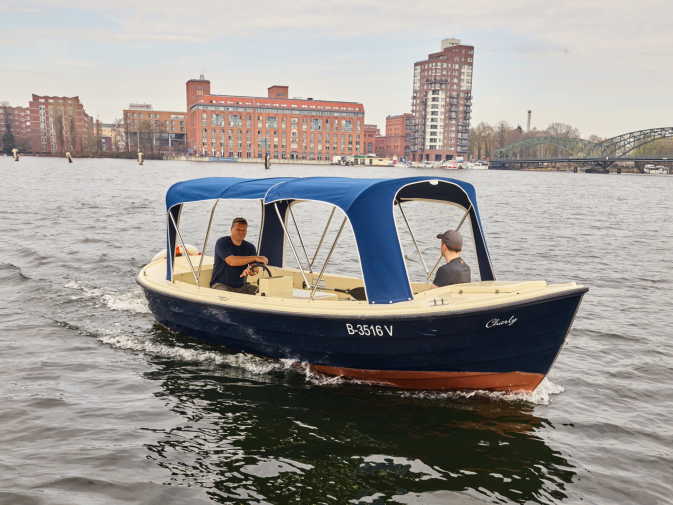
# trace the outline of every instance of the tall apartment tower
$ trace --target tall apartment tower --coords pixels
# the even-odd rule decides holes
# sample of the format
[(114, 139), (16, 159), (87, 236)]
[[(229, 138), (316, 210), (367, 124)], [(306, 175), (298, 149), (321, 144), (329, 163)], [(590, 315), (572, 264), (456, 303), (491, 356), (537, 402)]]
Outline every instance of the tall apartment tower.
[(414, 118), (414, 131), (411, 146), (411, 158), (415, 161), (442, 161), (465, 155), (469, 149), (469, 134), (472, 98), (472, 82), (474, 47), (461, 44), (459, 39), (450, 38), (442, 40), (440, 52), (428, 54), (428, 59), (414, 63), (412, 110)]

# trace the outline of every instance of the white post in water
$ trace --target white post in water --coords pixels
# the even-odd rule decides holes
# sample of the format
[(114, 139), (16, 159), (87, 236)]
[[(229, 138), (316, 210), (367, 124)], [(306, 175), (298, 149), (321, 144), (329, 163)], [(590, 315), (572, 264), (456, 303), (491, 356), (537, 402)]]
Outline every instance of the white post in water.
[(12, 155), (14, 159), (14, 161), (19, 161), (19, 151), (17, 148), (13, 148), (12, 151)]
[(69, 163), (71, 163), (73, 162), (72, 157), (70, 152), (66, 152), (65, 155), (65, 156)]
[(137, 160), (139, 165), (143, 165), (144, 160), (144, 156), (142, 152), (139, 151), (137, 154)]

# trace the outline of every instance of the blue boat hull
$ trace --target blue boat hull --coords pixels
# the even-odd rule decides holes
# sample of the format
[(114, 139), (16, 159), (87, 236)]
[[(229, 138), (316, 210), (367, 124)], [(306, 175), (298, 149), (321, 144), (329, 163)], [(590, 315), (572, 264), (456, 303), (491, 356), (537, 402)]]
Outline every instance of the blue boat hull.
[(433, 316), (405, 316), (378, 318), (336, 317), (320, 317), (267, 311), (249, 310), (196, 302), (144, 289), (150, 308), (158, 322), (169, 328), (234, 351), (242, 351), (271, 358), (292, 359), (307, 363), (320, 372), (351, 377), (403, 388), (533, 390), (550, 369), (564, 342), (586, 288), (579, 288), (560, 294), (494, 308)]

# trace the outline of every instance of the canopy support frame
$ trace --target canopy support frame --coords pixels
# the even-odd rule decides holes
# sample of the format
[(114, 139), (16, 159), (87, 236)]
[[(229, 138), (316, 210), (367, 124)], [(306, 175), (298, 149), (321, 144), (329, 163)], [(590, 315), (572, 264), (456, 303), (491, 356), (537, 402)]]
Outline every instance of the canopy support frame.
[(212, 207), (206, 232), (201, 252), (201, 256), (199, 262), (197, 276), (197, 287), (201, 288), (200, 283), (200, 278), (202, 269), (202, 265), (211, 229), (215, 211), (220, 200), (218, 198)]
[(260, 254), (261, 243), (262, 239), (262, 234), (264, 227), (264, 217), (265, 219), (264, 204), (263, 199), (260, 199), (261, 211), (261, 215), (259, 231), (258, 235), (257, 248), (257, 254)]
[(301, 263), (298, 255), (288, 231), (282, 218), (276, 202), (274, 202), (274, 208), (279, 220), (281, 226), (287, 238), (298, 266), (306, 287), (309, 288), (311, 285), (308, 280), (305, 274)]
[(318, 277), (314, 284), (310, 295), (310, 299), (313, 299), (318, 288), (319, 284), (322, 279), (323, 275), (331, 257), (339, 238), (348, 219), (345, 215), (336, 235), (333, 243), (322, 267)]
[(336, 208), (337, 207), (333, 206), (326, 224), (314, 254), (310, 264), (312, 267), (317, 257), (318, 253), (322, 246), (325, 237), (330, 225), (335, 212)]
[(300, 232), (292, 209), (292, 204), (288, 205), (288, 210), (293, 222), (296, 231), (299, 239), (300, 244), (304, 253), (305, 259), (306, 259), (309, 273), (313, 274), (311, 261), (309, 260), (307, 252)]
[(187, 248), (181, 233), (170, 211), (168, 213), (171, 221), (182, 244), (184, 251), (184, 253), (190, 265), (191, 271), (198, 288), (199, 281), (190, 256), (188, 253)]
[(421, 261), (423, 267), (428, 278), (431, 276), (426, 263), (413, 233), (402, 206), (402, 202), (399, 202), (398, 207), (399, 208), (408, 230), (413, 242), (413, 243)]

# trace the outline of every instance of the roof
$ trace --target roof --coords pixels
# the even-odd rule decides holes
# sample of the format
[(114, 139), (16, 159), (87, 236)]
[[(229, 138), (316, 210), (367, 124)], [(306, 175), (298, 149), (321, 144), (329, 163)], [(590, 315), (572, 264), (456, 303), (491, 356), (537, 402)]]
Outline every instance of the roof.
[(249, 179), (234, 177), (209, 177), (184, 181), (173, 184), (166, 193), (166, 205), (167, 209), (182, 203), (216, 199), (263, 199), (267, 191), (273, 186), (292, 179), (287, 177), (254, 179)]
[(180, 182), (171, 187), (166, 196), (166, 204), (168, 209), (185, 202), (211, 199), (228, 198), (261, 199), (267, 207), (282, 202), (303, 200), (321, 202), (339, 207), (349, 219), (355, 236), (369, 303), (392, 303), (410, 300), (413, 296), (398, 235), (393, 207), (405, 201), (419, 199), (456, 204), (469, 210), (482, 281), (494, 279), (480, 219), (474, 187), (469, 183), (454, 179), (439, 177), (420, 176), (393, 179), (325, 177), (252, 179), (228, 178), (209, 178)]

